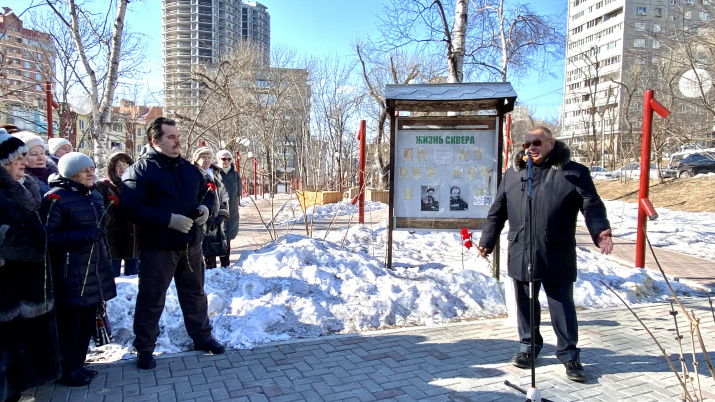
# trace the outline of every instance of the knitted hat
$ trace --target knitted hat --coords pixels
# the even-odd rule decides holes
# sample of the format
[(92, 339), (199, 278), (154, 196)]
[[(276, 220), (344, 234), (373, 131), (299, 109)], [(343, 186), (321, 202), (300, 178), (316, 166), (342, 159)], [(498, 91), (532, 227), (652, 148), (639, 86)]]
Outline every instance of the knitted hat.
[(23, 141), (29, 150), (37, 146), (43, 146), (44, 150), (46, 147), (44, 141), (38, 136), (31, 132), (27, 131), (22, 131), (12, 134), (14, 137), (18, 138)]
[(48, 141), (49, 154), (54, 155), (62, 146), (67, 145), (71, 145), (69, 141), (67, 139), (57, 137), (59, 138), (50, 138)]
[(8, 134), (4, 128), (0, 128), (0, 165), (5, 165), (15, 160), (19, 156), (28, 152), (28, 147), (19, 139)]
[(221, 150), (216, 153), (216, 158), (218, 162), (221, 158), (221, 157), (225, 155), (232, 158), (232, 155), (230, 151), (226, 150)]
[(201, 154), (208, 153), (213, 157), (213, 151), (208, 147), (204, 146), (197, 149), (196, 149), (192, 155), (192, 162), (197, 162)]
[(80, 152), (70, 152), (59, 158), (58, 169), (61, 176), (69, 179), (83, 169), (90, 167), (95, 167), (94, 161), (86, 155)]

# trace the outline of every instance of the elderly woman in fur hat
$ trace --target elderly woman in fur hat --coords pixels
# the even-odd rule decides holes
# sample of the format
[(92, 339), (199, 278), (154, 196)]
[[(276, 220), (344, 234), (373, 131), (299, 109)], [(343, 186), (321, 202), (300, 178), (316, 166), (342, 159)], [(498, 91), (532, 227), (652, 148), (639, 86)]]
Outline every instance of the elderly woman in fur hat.
[(104, 221), (104, 207), (101, 195), (94, 188), (95, 165), (91, 158), (79, 152), (71, 152), (61, 157), (58, 166), (59, 174), (51, 176), (50, 183), (52, 190), (46, 194), (42, 202), (43, 216), (47, 217), (47, 228), (55, 289), (57, 324), (63, 375), (59, 382), (71, 386), (83, 386), (89, 384), (98, 372), (84, 367), (87, 349), (96, 324), (96, 316), (103, 303), (115, 297), (116, 291)]
[(11, 134), (25, 143), (28, 149), (26, 157), (26, 174), (30, 175), (35, 180), (39, 187), (41, 194), (45, 194), (51, 188), (48, 183), (49, 177), (52, 173), (57, 173), (57, 166), (54, 161), (46, 156), (46, 146), (42, 138), (29, 131), (22, 131)]
[[(27, 146), (20, 140), (7, 134), (6, 129), (0, 129), (0, 401), (18, 401), (22, 397), (21, 392), (29, 388), (39, 386), (56, 379), (60, 376), (60, 368), (51, 274), (49, 266), (46, 262), (46, 236), (42, 217), (38, 212), (42, 195), (35, 181), (25, 173)], [(25, 401), (34, 399), (25, 396)]]
[[(206, 235), (203, 241), (204, 257), (207, 268), (216, 268), (216, 257), (222, 257), (222, 262), (227, 261), (228, 249), (228, 240), (226, 239), (225, 228), (223, 223), (229, 216), (228, 205), (229, 197), (225, 187), (222, 182), (219, 168), (212, 162), (214, 155), (212, 150), (207, 147), (200, 147), (193, 153), (192, 160), (196, 166), (200, 169), (209, 182), (214, 184), (216, 188), (216, 204), (212, 210), (212, 214), (206, 222)], [(219, 252), (217, 245), (224, 243), (225, 247)]]
[(116, 205), (111, 205), (110, 196), (120, 198), (120, 193), (123, 175), (126, 169), (134, 163), (133, 158), (124, 152), (116, 152), (109, 156), (107, 163), (107, 178), (96, 183), (96, 188), (102, 196), (107, 213), (107, 235), (112, 258), (112, 267), (115, 278), (121, 275), (122, 260), (124, 260), (124, 276), (136, 275), (138, 271), (138, 248), (135, 225), (127, 220), (123, 215), (121, 208)]

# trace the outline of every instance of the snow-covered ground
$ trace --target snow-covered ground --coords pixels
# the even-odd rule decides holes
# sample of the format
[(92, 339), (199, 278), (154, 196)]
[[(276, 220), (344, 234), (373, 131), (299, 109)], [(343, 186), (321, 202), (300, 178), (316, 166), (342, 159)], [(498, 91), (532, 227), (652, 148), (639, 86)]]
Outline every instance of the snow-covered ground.
[[(466, 250), (458, 232), (411, 233), (396, 230), (393, 234), (393, 271), (384, 268), (386, 222), (371, 228), (360, 224), (327, 233), (316, 233), (313, 238), (291, 234), (283, 236), (253, 252), (243, 254), (240, 260), (231, 267), (207, 270), (205, 287), (209, 301), (209, 311), (216, 338), (231, 348), (248, 348), (258, 344), (295, 338), (372, 330), (396, 326), (427, 325), (505, 315), (506, 310), (497, 282), (492, 276), (487, 260), (477, 257), (476, 249)], [(574, 290), (577, 306), (588, 308), (620, 306), (621, 302), (599, 282), (604, 281), (630, 303), (644, 303), (668, 299), (669, 293), (661, 275), (655, 271), (626, 267), (597, 253), (578, 249), (579, 277)], [(715, 221), (714, 213), (693, 214), (659, 209), (659, 220), (648, 223), (653, 244), (713, 259), (715, 238), (711, 226)], [(137, 277), (121, 277), (117, 279), (118, 296), (107, 303), (114, 336), (114, 343), (96, 350), (98, 359), (105, 360), (131, 356), (132, 326), (137, 289)], [(167, 295), (156, 352), (168, 354), (191, 349), (191, 341), (185, 331), (175, 288), (172, 283)], [(618, 202), (606, 202), (616, 236), (635, 236), (636, 205)], [(322, 218), (330, 217), (337, 210), (352, 214), (350, 203), (313, 208), (314, 216)], [(298, 218), (287, 212), (273, 220), (277, 224), (295, 223)], [(671, 282), (677, 292), (687, 295), (698, 292), (679, 282)], [(369, 203), (369, 208), (385, 208), (385, 204)], [(546, 308), (546, 301), (542, 291), (540, 303)], [(502, 262), (506, 260), (506, 250), (502, 248)], [(502, 247), (508, 244), (503, 232)]]

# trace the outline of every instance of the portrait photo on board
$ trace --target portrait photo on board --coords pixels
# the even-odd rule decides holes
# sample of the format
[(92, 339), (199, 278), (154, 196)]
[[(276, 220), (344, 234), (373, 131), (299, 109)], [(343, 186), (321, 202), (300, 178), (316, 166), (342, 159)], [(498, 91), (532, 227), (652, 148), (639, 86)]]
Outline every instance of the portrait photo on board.
[(454, 186), (450, 187), (450, 211), (464, 211), (468, 210), (468, 203), (462, 199), (462, 191), (460, 186)]
[(431, 186), (421, 186), (421, 211), (439, 211), (439, 207), (438, 192), (439, 188)]

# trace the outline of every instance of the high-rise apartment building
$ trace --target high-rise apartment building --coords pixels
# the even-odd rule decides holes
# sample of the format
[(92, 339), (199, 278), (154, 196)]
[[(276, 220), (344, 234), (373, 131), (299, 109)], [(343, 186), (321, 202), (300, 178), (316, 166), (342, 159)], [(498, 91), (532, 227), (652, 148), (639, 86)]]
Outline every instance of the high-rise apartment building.
[(47, 132), (47, 127), (45, 83), (51, 81), (54, 74), (54, 68), (56, 53), (50, 34), (26, 28), (18, 17), (10, 8), (3, 7), (3, 11), (0, 15), (0, 106), (2, 110), (0, 122), (14, 125), (21, 129), (39, 132)]
[[(603, 160), (626, 159), (637, 155), (642, 127), (644, 90), (655, 89), (657, 98), (673, 112), (666, 125), (657, 125), (661, 137), (686, 142), (690, 138), (707, 137), (713, 130), (713, 113), (706, 114), (702, 103), (707, 103), (713, 94), (687, 90), (694, 85), (685, 72), (695, 69), (696, 80), (704, 80), (714, 72), (712, 60), (699, 38), (710, 36), (715, 0), (570, 0), (568, 8), (567, 40), (563, 104), (561, 116), (561, 138), (570, 142), (576, 159), (585, 162), (601, 164)], [(655, 146), (665, 147), (665, 139)]]
[(261, 60), (268, 66), (270, 47), (270, 18), (266, 7), (256, 2), (243, 3), (239, 0), (162, 0), (162, 14), (165, 105), (171, 114), (176, 106), (198, 106), (200, 91), (198, 84), (190, 81), (192, 68), (202, 65), (216, 65), (221, 56), (234, 49), (244, 41), (248, 41), (261, 52)]

